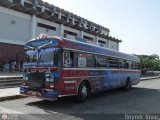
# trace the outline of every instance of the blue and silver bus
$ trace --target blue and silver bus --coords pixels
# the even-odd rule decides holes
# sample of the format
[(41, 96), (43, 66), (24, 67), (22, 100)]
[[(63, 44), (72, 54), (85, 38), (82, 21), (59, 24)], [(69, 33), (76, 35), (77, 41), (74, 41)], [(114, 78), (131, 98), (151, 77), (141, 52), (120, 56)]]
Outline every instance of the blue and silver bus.
[(20, 87), (20, 91), (21, 95), (27, 95), (36, 96), (44, 99), (51, 100), (57, 100), (58, 97), (67, 96), (75, 96), (76, 99), (81, 102), (85, 101), (90, 94), (111, 89), (122, 87), (127, 90), (128, 90), (134, 85), (138, 84), (140, 80), (140, 71), (138, 67), (140, 61), (138, 57), (133, 55), (126, 54), (121, 52), (98, 46), (76, 41), (58, 37), (51, 36), (45, 36), (45, 37), (37, 39), (30, 41), (25, 44), (25, 54), (26, 62), (24, 63), (25, 71), (23, 78), (23, 82)]

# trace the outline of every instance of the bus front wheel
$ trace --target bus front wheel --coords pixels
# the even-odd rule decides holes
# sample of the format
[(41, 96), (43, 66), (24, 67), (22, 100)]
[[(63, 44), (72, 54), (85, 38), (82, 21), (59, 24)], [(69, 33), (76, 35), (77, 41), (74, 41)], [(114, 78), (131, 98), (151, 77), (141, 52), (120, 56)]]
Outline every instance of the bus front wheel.
[(87, 82), (82, 82), (79, 86), (78, 91), (78, 95), (76, 97), (76, 101), (82, 103), (80, 102), (84, 102), (87, 98), (89, 94), (89, 89), (86, 83)]

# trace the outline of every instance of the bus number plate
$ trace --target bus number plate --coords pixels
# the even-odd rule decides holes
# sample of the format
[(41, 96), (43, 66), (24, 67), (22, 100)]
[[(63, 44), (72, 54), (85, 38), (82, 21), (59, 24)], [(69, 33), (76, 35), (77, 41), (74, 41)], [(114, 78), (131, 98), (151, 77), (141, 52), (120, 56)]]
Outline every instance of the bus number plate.
[(32, 96), (36, 96), (36, 92), (31, 92), (31, 94)]

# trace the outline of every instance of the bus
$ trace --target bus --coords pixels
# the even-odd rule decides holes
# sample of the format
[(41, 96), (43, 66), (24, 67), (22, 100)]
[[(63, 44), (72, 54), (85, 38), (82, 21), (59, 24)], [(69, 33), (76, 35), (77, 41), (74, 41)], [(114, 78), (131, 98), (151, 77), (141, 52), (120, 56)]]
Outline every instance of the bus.
[(48, 100), (55, 101), (60, 97), (67, 96), (75, 96), (75, 99), (79, 102), (83, 102), (87, 99), (89, 95), (95, 93), (112, 89), (121, 87), (128, 90), (134, 85), (138, 84), (140, 80), (140, 71), (138, 67), (140, 61), (138, 57), (133, 55), (126, 54), (121, 52), (98, 46), (74, 40), (70, 40), (70, 39), (53, 36), (43, 35), (27, 42), (24, 47), (25, 51), (25, 57), (24, 68), (23, 81), (20, 87), (20, 94), (24, 96), (33, 96)]

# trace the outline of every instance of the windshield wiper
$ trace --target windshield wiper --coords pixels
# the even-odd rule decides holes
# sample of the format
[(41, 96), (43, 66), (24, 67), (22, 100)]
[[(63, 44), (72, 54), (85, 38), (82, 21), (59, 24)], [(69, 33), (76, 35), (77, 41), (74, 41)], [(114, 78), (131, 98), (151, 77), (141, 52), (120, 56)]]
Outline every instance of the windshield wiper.
[(25, 45), (25, 47), (32, 49), (35, 49), (33, 47)]
[(52, 42), (50, 40), (50, 42), (40, 46), (38, 46), (38, 50), (39, 49), (43, 47), (51, 44)]

